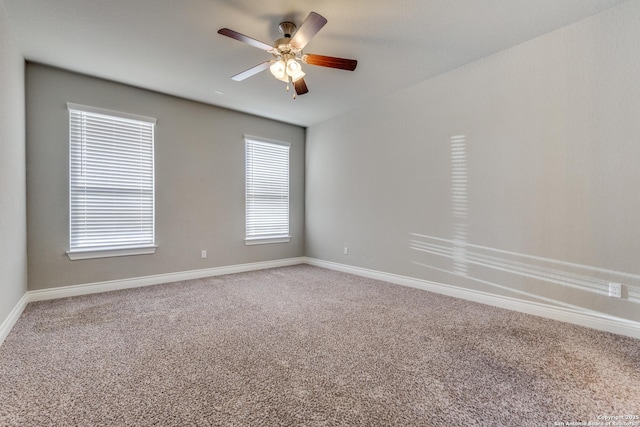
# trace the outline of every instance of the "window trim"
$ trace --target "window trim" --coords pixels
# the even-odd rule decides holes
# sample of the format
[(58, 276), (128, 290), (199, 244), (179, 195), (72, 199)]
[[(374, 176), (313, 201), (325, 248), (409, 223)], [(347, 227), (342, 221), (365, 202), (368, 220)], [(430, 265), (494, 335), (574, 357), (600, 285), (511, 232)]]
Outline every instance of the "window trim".
[[(245, 134), (243, 138), (245, 150), (244, 149), (245, 172), (245, 236), (244, 241), (246, 246), (256, 245), (282, 243), (287, 243), (291, 241), (290, 216), (290, 176), (291, 172), (290, 163), (290, 158), (291, 143)], [(249, 140), (259, 142), (287, 147), (288, 151), (287, 178), (287, 206), (288, 210), (287, 217), (287, 234), (285, 235), (248, 236), (246, 227), (247, 219), (247, 171), (246, 167), (247, 155), (246, 147)]]
[(156, 118), (140, 115), (124, 112), (113, 110), (90, 106), (75, 103), (67, 102), (67, 110), (77, 110), (86, 112), (91, 113), (107, 115), (121, 118), (126, 119), (150, 123), (154, 125), (158, 123)]
[(158, 246), (154, 244), (154, 246), (125, 248), (108, 248), (88, 250), (68, 250), (66, 253), (70, 260), (79, 260), (99, 258), (103, 258), (138, 255), (154, 254)]
[[(113, 110), (67, 102), (67, 109), (70, 113), (71, 110), (108, 116), (141, 122), (149, 123), (153, 126), (152, 135), (152, 181), (153, 195), (152, 218), (153, 240), (152, 244), (130, 245), (121, 245), (86, 248), (80, 248), (72, 249), (70, 246), (66, 253), (70, 260), (78, 260), (113, 257), (137, 255), (154, 254), (157, 248), (155, 230), (155, 161), (154, 157), (155, 151), (155, 126), (157, 122), (156, 118)], [(72, 218), (71, 211), (72, 207), (71, 188), (72, 184), (71, 177), (71, 163), (69, 163), (68, 175), (69, 183), (68, 201), (69, 209), (69, 238), (68, 242), (71, 246), (71, 236)], [(69, 135), (69, 150), (71, 150), (71, 135)], [(68, 161), (71, 162), (71, 156)]]
[(291, 235), (280, 237), (245, 237), (244, 241), (246, 246), (266, 244), (281, 243), (288, 243), (291, 239)]

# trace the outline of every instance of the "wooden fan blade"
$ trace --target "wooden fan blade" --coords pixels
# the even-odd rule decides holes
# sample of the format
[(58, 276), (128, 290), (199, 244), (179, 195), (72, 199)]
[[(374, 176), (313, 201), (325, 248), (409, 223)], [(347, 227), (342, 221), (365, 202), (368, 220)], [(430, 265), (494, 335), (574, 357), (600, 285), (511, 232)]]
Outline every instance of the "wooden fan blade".
[(273, 50), (273, 46), (267, 44), (227, 28), (223, 28), (217, 31), (220, 34), (242, 42), (248, 44), (252, 46), (269, 52), (269, 51)]
[(294, 82), (293, 83), (294, 87), (297, 95), (301, 95), (307, 93), (308, 93), (308, 89), (304, 80), (304, 78), (301, 78)]
[(303, 49), (327, 22), (326, 18), (314, 12), (311, 12), (293, 36), (290, 42), (291, 46), (298, 49)]
[(327, 56), (321, 55), (310, 54), (306, 54), (302, 56), (302, 61), (308, 64), (326, 67), (341, 69), (345, 70), (354, 71), (357, 65), (357, 60), (341, 58)]
[(237, 81), (241, 81), (256, 74), (269, 68), (273, 61), (267, 61), (246, 70), (231, 77), (232, 80)]

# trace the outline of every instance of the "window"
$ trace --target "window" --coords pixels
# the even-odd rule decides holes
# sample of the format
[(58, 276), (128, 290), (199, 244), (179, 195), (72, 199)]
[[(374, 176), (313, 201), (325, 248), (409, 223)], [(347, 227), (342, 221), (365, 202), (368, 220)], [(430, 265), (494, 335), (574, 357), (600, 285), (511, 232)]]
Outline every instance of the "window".
[(255, 244), (289, 242), (289, 144), (250, 137), (245, 137), (246, 209), (246, 234), (245, 241), (246, 245)]
[(154, 253), (156, 248), (154, 234), (154, 135), (155, 119), (68, 103), (70, 149), (69, 153), (70, 245), (68, 255), (71, 260), (81, 259)]

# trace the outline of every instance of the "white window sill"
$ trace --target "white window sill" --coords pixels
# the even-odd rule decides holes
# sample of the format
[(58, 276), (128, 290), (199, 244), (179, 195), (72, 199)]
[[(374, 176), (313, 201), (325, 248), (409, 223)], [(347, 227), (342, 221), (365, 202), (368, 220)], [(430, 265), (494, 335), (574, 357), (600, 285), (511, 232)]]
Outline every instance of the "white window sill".
[(283, 243), (287, 243), (291, 241), (291, 236), (279, 236), (277, 237), (267, 237), (249, 238), (245, 238), (245, 245), (257, 245), (264, 244)]
[(140, 255), (151, 254), (155, 253), (157, 246), (126, 248), (113, 248), (90, 250), (81, 250), (67, 251), (66, 253), (70, 260), (78, 260), (113, 257), (125, 256)]

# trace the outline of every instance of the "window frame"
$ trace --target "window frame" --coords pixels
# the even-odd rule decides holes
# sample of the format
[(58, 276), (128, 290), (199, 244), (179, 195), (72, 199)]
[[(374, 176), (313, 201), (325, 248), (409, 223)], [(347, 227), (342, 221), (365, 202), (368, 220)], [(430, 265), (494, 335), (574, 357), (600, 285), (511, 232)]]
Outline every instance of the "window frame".
[[(157, 122), (155, 118), (78, 104), (68, 102), (67, 106), (69, 121), (69, 149), (68, 168), (69, 189), (68, 196), (69, 218), (68, 239), (69, 249), (66, 253), (70, 260), (76, 260), (111, 257), (150, 254), (154, 254), (157, 249), (155, 227), (155, 126)], [(127, 244), (123, 243), (83, 246), (72, 246), (73, 220), (73, 188), (74, 183), (72, 175), (74, 171), (72, 163), (73, 159), (72, 154), (73, 149), (72, 132), (72, 111), (77, 112), (103, 116), (110, 118), (115, 122), (121, 119), (150, 125), (150, 150), (151, 210), (151, 242)]]
[[(291, 241), (290, 216), (290, 175), (291, 173), (290, 160), (291, 143), (280, 141), (249, 135), (244, 135), (245, 149), (244, 159), (245, 163), (245, 237), (244, 241), (246, 245), (255, 245), (281, 243), (287, 243)], [(286, 147), (286, 233), (263, 234), (257, 233), (249, 233), (250, 226), (249, 209), (250, 198), (249, 191), (249, 165), (248, 150), (249, 144), (254, 142), (265, 145), (271, 145), (279, 147)]]

